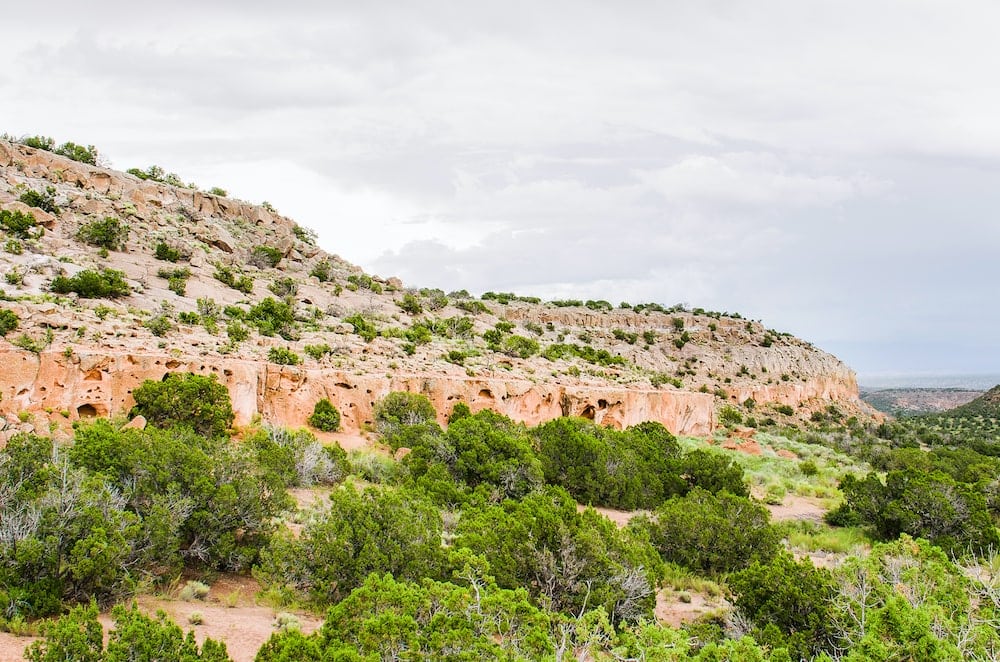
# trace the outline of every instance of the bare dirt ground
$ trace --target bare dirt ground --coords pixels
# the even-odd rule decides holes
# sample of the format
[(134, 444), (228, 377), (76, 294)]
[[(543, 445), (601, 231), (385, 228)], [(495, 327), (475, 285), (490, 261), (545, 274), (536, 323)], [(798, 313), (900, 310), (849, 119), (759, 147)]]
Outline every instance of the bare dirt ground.
[[(594, 510), (611, 520), (620, 528), (625, 526), (635, 517), (644, 514), (648, 514), (648, 511), (639, 510), (637, 511), (625, 511), (602, 507), (593, 507)], [(583, 512), (588, 507), (578, 503), (577, 508), (578, 512)]]
[[(143, 612), (152, 615), (161, 610), (185, 631), (192, 630), (200, 644), (208, 637), (225, 642), (230, 656), (234, 662), (252, 662), (259, 648), (276, 632), (275, 619), (280, 610), (255, 604), (254, 598), (261, 588), (253, 579), (237, 576), (222, 576), (213, 583), (209, 594), (205, 600), (186, 601), (146, 595), (137, 597), (137, 604)], [(0, 633), (0, 662), (23, 662), (25, 648), (38, 638), (32, 637), (16, 637), (8, 633)], [(301, 632), (308, 634), (322, 626), (322, 618), (303, 612), (291, 612), (299, 620)], [(111, 614), (105, 613), (99, 617), (107, 633), (112, 627)], [(188, 620), (194, 612), (200, 613), (203, 621), (200, 625), (192, 625)]]
[(803, 520), (820, 521), (827, 509), (819, 499), (789, 494), (783, 500), (781, 504), (767, 505), (773, 521)]
[[(693, 592), (678, 592), (671, 589), (661, 589), (657, 594), (654, 614), (657, 622), (676, 628), (696, 620), (704, 615), (721, 610), (728, 610), (731, 606), (723, 597), (712, 597), (704, 594)], [(687, 602), (682, 600), (682, 596), (687, 596)]]

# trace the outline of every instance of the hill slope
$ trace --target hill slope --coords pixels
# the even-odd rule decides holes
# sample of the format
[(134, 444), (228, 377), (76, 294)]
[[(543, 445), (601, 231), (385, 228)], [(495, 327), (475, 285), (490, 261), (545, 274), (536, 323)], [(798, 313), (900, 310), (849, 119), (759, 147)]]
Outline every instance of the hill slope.
[[(532, 424), (564, 414), (581, 415), (615, 427), (656, 419), (679, 433), (706, 434), (714, 428), (717, 409), (724, 404), (742, 407), (748, 417), (794, 421), (834, 404), (844, 414), (867, 414), (850, 368), (804, 341), (737, 317), (651, 305), (615, 309), (605, 302), (543, 302), (530, 298), (406, 289), (397, 279), (373, 276), (316, 246), (310, 233), (269, 208), (89, 165), (15, 143), (0, 141), (0, 209), (32, 215), (45, 233), (5, 231), (0, 259), (8, 308), (20, 318), (19, 326), (0, 341), (0, 414), (5, 436), (23, 428), (65, 430), (78, 417), (125, 414), (132, 407), (131, 390), (143, 381), (181, 370), (215, 374), (230, 389), (239, 424), (259, 415), (282, 425), (302, 426), (316, 401), (326, 396), (342, 411), (345, 428), (358, 430), (371, 420), (372, 404), (390, 390), (415, 390), (429, 395), (443, 418), (461, 400), (475, 410), (487, 407)], [(50, 292), (59, 276), (64, 290), (104, 269), (121, 270), (129, 293), (117, 298), (94, 298)], [(116, 221), (129, 227), (124, 244), (101, 249)], [(19, 201), (30, 191), (27, 201), (52, 208), (53, 214)]]

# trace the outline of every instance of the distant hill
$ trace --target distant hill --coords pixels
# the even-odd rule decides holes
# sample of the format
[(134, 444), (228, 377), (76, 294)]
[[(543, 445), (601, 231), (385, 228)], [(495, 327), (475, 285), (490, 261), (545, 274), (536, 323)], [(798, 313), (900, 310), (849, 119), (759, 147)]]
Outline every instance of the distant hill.
[(862, 400), (878, 410), (894, 416), (906, 416), (941, 413), (972, 402), (984, 393), (982, 391), (956, 388), (897, 388), (873, 389), (861, 387), (860, 394)]
[(947, 415), (958, 417), (974, 417), (981, 416), (989, 418), (1000, 418), (1000, 385), (997, 385), (973, 400), (967, 403), (944, 412)]

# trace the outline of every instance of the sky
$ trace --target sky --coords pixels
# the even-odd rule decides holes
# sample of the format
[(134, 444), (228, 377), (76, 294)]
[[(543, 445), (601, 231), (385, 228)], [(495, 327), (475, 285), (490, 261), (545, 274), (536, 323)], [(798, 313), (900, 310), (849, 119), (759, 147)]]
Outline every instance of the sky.
[(737, 313), (797, 335), (838, 356), (865, 378), (889, 374), (1000, 373), (1000, 222), (1000, 86), (998, 82), (1000, 2), (931, 0), (568, 2), (384, 2), (212, 2), (176, 0), (166, 5), (50, 0), (44, 7), (17, 2), (3, 11), (5, 64), (0, 70), (0, 132), (92, 144), (119, 170), (157, 164), (205, 188), (217, 186), (251, 202), (266, 201), (318, 234), (320, 246), (378, 275), (401, 277), (407, 286), (506, 291), (535, 296), (676, 304)]

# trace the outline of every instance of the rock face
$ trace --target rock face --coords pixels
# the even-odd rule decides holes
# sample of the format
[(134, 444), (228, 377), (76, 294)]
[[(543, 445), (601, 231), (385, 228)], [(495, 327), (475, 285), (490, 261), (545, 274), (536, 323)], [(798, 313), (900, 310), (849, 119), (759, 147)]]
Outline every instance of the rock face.
[(465, 402), (472, 410), (491, 409), (532, 426), (562, 415), (585, 416), (600, 424), (621, 428), (648, 420), (660, 421), (677, 434), (709, 435), (713, 425), (713, 397), (707, 394), (676, 391), (636, 390), (590, 387), (577, 384), (534, 383), (520, 379), (478, 378), (425, 375), (361, 376), (330, 369), (281, 366), (259, 361), (182, 361), (155, 354), (81, 355), (70, 359), (57, 352), (34, 353), (15, 349), (0, 349), (0, 362), (10, 368), (2, 381), (4, 410), (34, 412), (37, 417), (51, 410), (50, 422), (67, 423), (84, 418), (127, 415), (134, 403), (131, 392), (146, 379), (158, 380), (175, 371), (217, 376), (230, 392), (237, 424), (246, 424), (259, 415), (272, 423), (294, 427), (304, 426), (317, 400), (327, 397), (341, 411), (343, 428), (356, 432), (372, 420), (373, 405), (391, 391), (410, 391), (426, 395), (437, 408), (442, 425), (456, 403)]
[[(0, 252), (8, 301), (0, 304), (19, 316), (19, 328), (0, 341), (0, 436), (23, 430), (65, 429), (78, 418), (128, 415), (135, 386), (173, 371), (215, 374), (230, 391), (239, 424), (259, 416), (277, 425), (302, 426), (318, 400), (326, 397), (340, 409), (344, 428), (357, 431), (371, 421), (373, 404), (390, 391), (405, 390), (427, 394), (444, 420), (458, 401), (475, 410), (490, 408), (531, 425), (562, 415), (584, 416), (604, 425), (623, 427), (647, 420), (660, 421), (677, 434), (709, 435), (721, 406), (743, 407), (746, 415), (802, 420), (833, 403), (846, 413), (865, 414), (853, 372), (834, 357), (798, 339), (733, 315), (644, 306), (641, 310), (512, 300), (477, 300), (463, 293), (405, 290), (398, 278), (377, 278), (316, 246), (307, 231), (268, 207), (151, 181), (0, 140), (0, 208), (32, 213), (44, 234), (18, 240), (24, 250)], [(133, 293), (118, 300), (93, 300), (49, 294), (51, 278), (106, 267), (122, 271)], [(77, 240), (80, 226), (110, 216), (131, 227), (124, 250), (108, 253)], [(270, 297), (288, 304), (296, 319), (280, 329), (266, 329), (245, 318), (251, 308)], [(27, 188), (52, 196), (59, 213), (44, 213), (17, 200)], [(268, 358), (278, 348), (303, 358), (301, 365), (277, 365)], [(513, 336), (538, 343), (538, 351), (524, 352), (503, 342)], [(176, 264), (155, 258), (158, 244), (166, 244), (181, 256)], [(360, 317), (379, 332), (367, 340), (355, 332)], [(163, 274), (179, 269), (188, 274), (180, 290)], [(281, 259), (273, 265), (254, 254), (263, 245)], [(225, 271), (248, 282), (240, 291), (224, 281)], [(245, 341), (234, 335), (240, 325), (252, 331)]]

